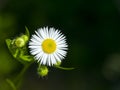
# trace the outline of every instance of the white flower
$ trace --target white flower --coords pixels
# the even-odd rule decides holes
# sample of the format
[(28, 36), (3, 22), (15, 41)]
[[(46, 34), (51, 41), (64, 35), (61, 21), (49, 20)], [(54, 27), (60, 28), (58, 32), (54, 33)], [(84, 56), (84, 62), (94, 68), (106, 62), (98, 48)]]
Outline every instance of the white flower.
[(55, 30), (54, 28), (43, 27), (45, 28), (41, 28), (34, 32), (36, 33), (32, 35), (32, 39), (31, 37), (29, 44), (30, 52), (34, 57), (36, 61), (37, 60), (40, 64), (45, 65), (51, 66), (55, 64), (57, 64), (57, 62), (61, 62), (61, 59), (62, 61), (65, 57), (67, 53), (67, 51), (65, 51), (69, 48), (67, 48), (68, 46), (66, 42), (66, 38), (59, 30)]

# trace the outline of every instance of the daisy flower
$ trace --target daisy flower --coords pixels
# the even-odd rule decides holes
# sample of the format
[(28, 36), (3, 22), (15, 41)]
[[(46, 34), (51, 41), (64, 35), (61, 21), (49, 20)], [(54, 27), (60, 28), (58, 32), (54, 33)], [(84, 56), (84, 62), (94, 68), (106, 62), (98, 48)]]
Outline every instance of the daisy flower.
[(45, 65), (51, 66), (55, 64), (57, 64), (57, 62), (61, 62), (61, 59), (62, 61), (65, 57), (67, 53), (67, 51), (65, 51), (69, 48), (67, 48), (68, 46), (66, 42), (66, 38), (59, 30), (55, 30), (55, 28), (51, 28), (45, 27), (43, 28), (41, 28), (36, 31), (35, 30), (35, 34), (33, 34), (29, 42), (30, 53), (34, 56), (35, 60), (37, 60), (40, 64)]

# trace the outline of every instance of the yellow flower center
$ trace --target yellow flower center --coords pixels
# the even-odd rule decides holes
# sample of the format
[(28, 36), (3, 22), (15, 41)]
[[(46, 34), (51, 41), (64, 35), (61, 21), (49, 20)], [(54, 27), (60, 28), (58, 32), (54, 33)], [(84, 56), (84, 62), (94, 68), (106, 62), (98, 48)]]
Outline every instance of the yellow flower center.
[(42, 48), (44, 52), (49, 54), (53, 53), (56, 49), (56, 42), (52, 39), (45, 39), (42, 44)]

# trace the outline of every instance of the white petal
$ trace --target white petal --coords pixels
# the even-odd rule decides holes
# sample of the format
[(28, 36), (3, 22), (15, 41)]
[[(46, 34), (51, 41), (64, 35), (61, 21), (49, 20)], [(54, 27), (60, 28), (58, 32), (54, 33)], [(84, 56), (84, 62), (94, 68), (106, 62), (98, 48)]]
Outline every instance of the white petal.
[[(66, 38), (59, 30), (55, 30), (54, 28), (43, 27), (45, 28), (41, 28), (34, 32), (36, 33), (32, 35), (32, 37), (29, 42), (29, 46), (28, 47), (30, 48), (30, 52), (33, 56), (34, 55), (35, 60), (36, 60), (41, 64), (51, 66), (54, 64), (56, 64), (57, 61), (61, 62), (62, 59), (64, 59), (67, 53), (66, 49), (67, 50), (68, 50), (68, 46), (66, 42)], [(42, 46), (41, 45), (44, 40), (46, 39), (49, 38), (55, 40), (57, 47), (56, 46), (56, 51), (53, 53), (49, 54), (45, 53), (42, 49)]]
[(61, 61), (59, 57), (58, 57), (56, 53), (54, 53), (53, 56), (55, 57), (56, 61), (62, 62)]

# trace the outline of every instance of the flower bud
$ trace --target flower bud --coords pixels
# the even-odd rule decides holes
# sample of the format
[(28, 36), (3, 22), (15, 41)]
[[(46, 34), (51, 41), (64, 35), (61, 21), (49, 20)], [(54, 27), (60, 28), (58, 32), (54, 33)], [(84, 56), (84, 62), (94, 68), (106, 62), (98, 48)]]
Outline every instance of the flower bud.
[(21, 47), (26, 46), (24, 45), (28, 42), (28, 38), (29, 39), (27, 35), (23, 35), (15, 39), (15, 44), (17, 47)]
[(23, 38), (19, 37), (15, 40), (15, 45), (18, 47), (23, 47), (25, 44), (25, 40)]
[(48, 73), (48, 68), (45, 66), (40, 66), (38, 69), (38, 75), (42, 76), (43, 77), (47, 75)]
[(26, 43), (28, 40), (28, 36), (26, 35), (22, 35), (21, 38), (23, 38)]
[(56, 66), (60, 66), (61, 64), (61, 62), (59, 61), (55, 64), (53, 65)]

